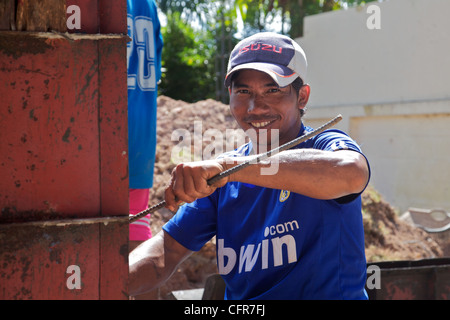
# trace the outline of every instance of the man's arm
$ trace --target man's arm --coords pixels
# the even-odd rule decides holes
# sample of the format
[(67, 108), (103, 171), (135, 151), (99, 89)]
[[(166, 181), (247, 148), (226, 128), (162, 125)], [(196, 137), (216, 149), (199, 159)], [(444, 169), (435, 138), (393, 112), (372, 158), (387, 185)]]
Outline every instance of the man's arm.
[[(295, 150), (289, 150), (279, 153), (257, 165), (248, 167), (230, 176), (230, 181), (239, 181), (269, 188), (287, 190), (307, 196), (312, 198), (330, 200), (339, 198), (347, 195), (361, 192), (367, 184), (369, 177), (369, 171), (367, 162), (364, 156), (357, 152), (350, 150), (328, 151), (313, 149), (297, 149)], [(260, 174), (264, 167), (269, 174)]]
[[(313, 149), (295, 149), (281, 152), (257, 164), (253, 164), (222, 179), (213, 186), (207, 186), (207, 180), (217, 174), (249, 159), (249, 157), (226, 158), (215, 161), (205, 161), (180, 164), (173, 170), (171, 183), (164, 193), (168, 209), (174, 210), (180, 201), (191, 202), (198, 198), (204, 197), (212, 193), (218, 187), (222, 186), (230, 181), (237, 181), (269, 188), (287, 190), (317, 199), (336, 199), (351, 194), (361, 192), (368, 182), (369, 172), (367, 161), (360, 153), (350, 150), (328, 151)], [(265, 170), (270, 174), (261, 174)]]
[(134, 296), (145, 293), (163, 284), (173, 273), (179, 264), (187, 258), (192, 252), (180, 244), (165, 231), (161, 231), (157, 235), (146, 241), (130, 253), (129, 260), (129, 295)]

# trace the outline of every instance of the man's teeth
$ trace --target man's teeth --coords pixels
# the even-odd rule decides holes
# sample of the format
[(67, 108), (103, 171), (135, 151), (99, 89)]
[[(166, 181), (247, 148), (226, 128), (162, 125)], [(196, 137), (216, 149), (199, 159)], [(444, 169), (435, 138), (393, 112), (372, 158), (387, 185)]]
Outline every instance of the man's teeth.
[(251, 125), (257, 128), (263, 127), (271, 123), (271, 121), (267, 121), (265, 122), (251, 122)]

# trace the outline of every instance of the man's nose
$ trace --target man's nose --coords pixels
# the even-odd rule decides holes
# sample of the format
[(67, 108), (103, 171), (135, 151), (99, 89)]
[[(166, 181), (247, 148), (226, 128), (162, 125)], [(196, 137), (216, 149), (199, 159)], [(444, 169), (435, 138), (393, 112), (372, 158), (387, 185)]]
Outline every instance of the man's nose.
[(265, 103), (264, 98), (262, 95), (257, 94), (253, 94), (250, 99), (247, 111), (249, 113), (258, 113), (259, 111), (263, 111), (267, 107)]

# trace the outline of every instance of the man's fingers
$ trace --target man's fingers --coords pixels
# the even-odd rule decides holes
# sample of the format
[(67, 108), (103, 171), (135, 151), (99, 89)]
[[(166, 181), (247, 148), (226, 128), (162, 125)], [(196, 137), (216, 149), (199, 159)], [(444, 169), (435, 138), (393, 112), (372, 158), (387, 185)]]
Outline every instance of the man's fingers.
[(198, 198), (198, 194), (196, 193), (192, 175), (189, 171), (189, 168), (186, 168), (183, 164), (179, 164), (174, 170), (172, 180), (173, 178), (172, 191), (175, 199), (178, 203), (183, 202), (191, 203)]
[(207, 182), (208, 178), (220, 172), (220, 168), (217, 164), (207, 163), (203, 162), (200, 166), (198, 163), (182, 163), (176, 166), (172, 172), (172, 178), (171, 183), (166, 190), (166, 207), (173, 211), (177, 206), (181, 202), (191, 203), (197, 199), (205, 197), (214, 192), (217, 186), (209, 186)]
[(166, 187), (165, 192), (165, 198), (166, 206), (169, 210), (173, 212), (177, 211), (177, 201), (174, 193), (173, 192), (173, 179), (172, 179), (170, 184)]

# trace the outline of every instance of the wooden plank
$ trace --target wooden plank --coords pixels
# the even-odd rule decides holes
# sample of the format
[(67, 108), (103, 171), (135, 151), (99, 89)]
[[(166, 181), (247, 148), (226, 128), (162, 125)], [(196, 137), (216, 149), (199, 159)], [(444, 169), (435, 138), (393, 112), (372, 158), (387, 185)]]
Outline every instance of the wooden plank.
[(66, 24), (66, 0), (42, 0), (38, 1), (32, 0), (17, 0), (16, 25), (18, 31), (37, 31), (44, 32), (51, 31), (66, 32), (67, 29)]
[(2, 0), (0, 3), (0, 30), (15, 30), (15, 0)]

